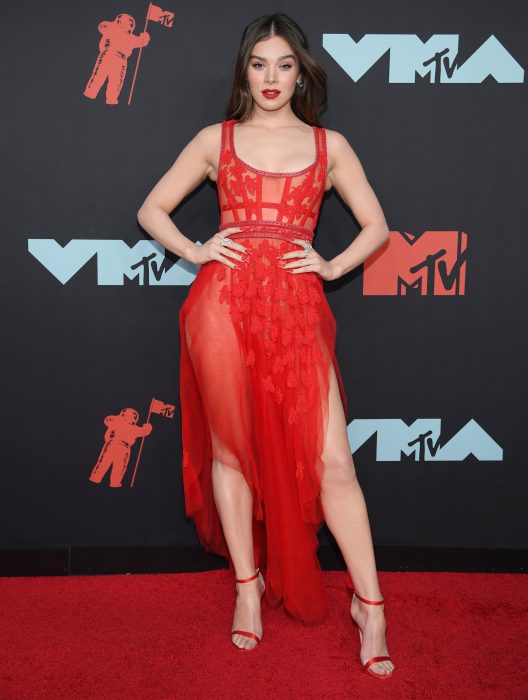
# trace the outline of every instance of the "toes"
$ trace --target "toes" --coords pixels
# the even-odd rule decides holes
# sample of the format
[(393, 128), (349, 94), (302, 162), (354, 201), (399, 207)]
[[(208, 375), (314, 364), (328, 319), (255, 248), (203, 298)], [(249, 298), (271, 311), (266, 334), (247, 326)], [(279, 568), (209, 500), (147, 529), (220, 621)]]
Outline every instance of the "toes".
[(378, 663), (373, 665), (377, 666), (379, 667), (374, 671), (377, 673), (384, 675), (388, 672), (385, 666), (378, 666)]
[(233, 643), (239, 648), (249, 650), (253, 649), (257, 645), (256, 641), (239, 635), (234, 635), (232, 638)]
[(387, 675), (392, 670), (388, 665), (387, 667), (386, 662), (376, 662), (370, 666), (371, 670), (375, 673), (376, 673), (380, 675)]

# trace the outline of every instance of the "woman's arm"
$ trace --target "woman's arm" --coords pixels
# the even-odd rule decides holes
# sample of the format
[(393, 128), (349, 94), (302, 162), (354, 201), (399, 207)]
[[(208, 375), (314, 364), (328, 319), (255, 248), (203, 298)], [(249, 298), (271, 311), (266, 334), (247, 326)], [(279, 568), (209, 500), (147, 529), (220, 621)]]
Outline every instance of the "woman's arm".
[(192, 262), (197, 262), (196, 253), (200, 246), (183, 235), (173, 222), (169, 215), (187, 195), (195, 189), (209, 174), (215, 167), (212, 162), (215, 145), (220, 144), (221, 124), (219, 123), (204, 128), (185, 146), (171, 167), (153, 188), (138, 211), (137, 218), (142, 227), (168, 250), (179, 256)]
[(349, 207), (361, 227), (361, 231), (347, 248), (329, 262), (333, 269), (333, 273), (328, 279), (336, 279), (358, 266), (386, 241), (389, 235), (389, 229), (379, 201), (368, 181), (360, 161), (345, 137), (338, 132), (327, 129), (328, 175), (335, 189)]

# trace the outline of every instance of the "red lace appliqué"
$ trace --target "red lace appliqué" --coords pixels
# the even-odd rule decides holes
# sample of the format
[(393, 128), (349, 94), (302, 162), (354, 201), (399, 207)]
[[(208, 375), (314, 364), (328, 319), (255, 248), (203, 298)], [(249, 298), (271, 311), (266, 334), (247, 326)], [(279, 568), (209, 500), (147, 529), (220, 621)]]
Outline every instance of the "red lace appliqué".
[[(240, 332), (239, 336), (244, 345), (244, 362), (248, 371), (254, 372), (262, 391), (279, 405), (284, 404), (284, 416), (290, 426), (298, 426), (308, 409), (308, 394), (314, 384), (317, 365), (323, 365), (324, 359), (317, 342), (320, 315), (318, 308), (322, 298), (322, 283), (315, 273), (295, 273), (282, 269), (276, 254), (296, 249), (293, 238), (312, 241), (325, 186), (327, 163), (325, 130), (314, 126), (315, 160), (298, 172), (276, 173), (259, 170), (242, 161), (236, 153), (233, 132), (236, 120), (227, 120), (222, 124), (222, 141), (217, 180), (221, 220), (220, 229), (238, 225), (242, 231), (227, 234), (230, 238), (239, 240), (249, 252), (249, 259), (239, 264), (241, 269), (230, 269), (220, 262), (216, 275), (219, 284), (219, 301), (230, 306), (231, 319)], [(251, 342), (257, 334), (262, 342)]]
[[(226, 281), (219, 288), (219, 300), (229, 305), (233, 324), (240, 324), (241, 337), (249, 339), (245, 357), (245, 367), (258, 372), (263, 390), (273, 396), (278, 405), (288, 396), (287, 420), (290, 426), (298, 425), (303, 413), (307, 410), (306, 392), (315, 380), (315, 365), (323, 365), (323, 356), (316, 342), (318, 325), (321, 320), (317, 308), (322, 298), (321, 282), (315, 273), (301, 273), (303, 278), (291, 279), (295, 273), (282, 269), (276, 259), (277, 253), (292, 249), (288, 243), (272, 244), (266, 239), (252, 247), (250, 239), (244, 241), (244, 246), (252, 251), (247, 262), (243, 263), (241, 269), (230, 269), (220, 262), (216, 276), (219, 282)], [(263, 337), (264, 356), (259, 359), (263, 365), (257, 365), (257, 356), (251, 344), (251, 339), (256, 333)]]

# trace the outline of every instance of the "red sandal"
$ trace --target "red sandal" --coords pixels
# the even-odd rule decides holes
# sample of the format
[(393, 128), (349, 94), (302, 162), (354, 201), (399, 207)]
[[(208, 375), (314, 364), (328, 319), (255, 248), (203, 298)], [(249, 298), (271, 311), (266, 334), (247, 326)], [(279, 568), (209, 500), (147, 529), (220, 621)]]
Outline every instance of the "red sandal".
[[(249, 649), (236, 645), (232, 638), (232, 643), (239, 649), (245, 651), (250, 651), (256, 648), (260, 644), (261, 640), (255, 633), (241, 630), (232, 630), (231, 635), (237, 634), (256, 640), (257, 643), (255, 647)], [(258, 577), (261, 588), (260, 593), (261, 600), (265, 590), (265, 582), (263, 578), (259, 568), (257, 568), (255, 575), (252, 576), (246, 579), (235, 579), (235, 583), (248, 583), (254, 580)]]
[[(391, 660), (389, 656), (386, 655), (382, 656), (378, 656), (370, 658), (364, 663), (360, 660), (365, 671), (377, 678), (384, 679), (390, 678), (393, 674), (393, 671), (383, 674), (376, 673), (369, 667), (373, 664), (380, 661)], [(384, 603), (384, 598), (380, 601), (371, 601), (361, 597), (354, 589), (352, 599), (353, 603), (354, 596), (366, 604), (375, 605), (380, 605)], [(360, 639), (360, 643), (362, 644), (362, 631), (357, 622), (352, 618), (353, 622), (358, 627)]]

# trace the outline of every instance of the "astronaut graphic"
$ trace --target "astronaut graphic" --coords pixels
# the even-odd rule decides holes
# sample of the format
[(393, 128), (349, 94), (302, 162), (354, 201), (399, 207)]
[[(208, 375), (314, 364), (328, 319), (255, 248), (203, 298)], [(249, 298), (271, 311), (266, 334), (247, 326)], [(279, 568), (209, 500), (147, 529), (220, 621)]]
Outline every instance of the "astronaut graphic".
[(152, 431), (152, 424), (147, 422), (140, 426), (136, 425), (139, 417), (138, 412), (132, 408), (124, 408), (119, 415), (109, 415), (103, 420), (108, 429), (104, 438), (105, 442), (101, 450), (98, 460), (91, 473), (89, 480), (95, 483), (100, 483), (107, 471), (111, 468), (110, 477), (110, 487), (121, 487), (123, 478), (127, 469), (130, 455), (130, 449), (138, 437), (148, 436)]
[(135, 20), (130, 14), (118, 14), (115, 21), (103, 21), (98, 26), (99, 31), (102, 35), (99, 45), (99, 53), (94, 66), (92, 74), (83, 93), (88, 98), (95, 99), (107, 78), (108, 80), (106, 90), (106, 104), (118, 104), (118, 98), (124, 82), (127, 69), (127, 60), (134, 49), (144, 47), (150, 42), (150, 36), (148, 32), (142, 32), (138, 35), (132, 34), (136, 25)]

